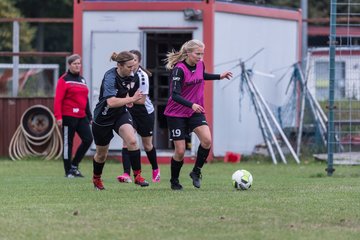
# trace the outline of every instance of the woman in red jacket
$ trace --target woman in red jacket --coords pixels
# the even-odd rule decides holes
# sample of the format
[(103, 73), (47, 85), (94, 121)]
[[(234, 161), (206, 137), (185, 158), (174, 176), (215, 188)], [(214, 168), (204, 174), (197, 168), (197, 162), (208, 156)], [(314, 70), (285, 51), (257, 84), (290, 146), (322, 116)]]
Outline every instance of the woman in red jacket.
[[(88, 95), (89, 91), (84, 78), (80, 75), (81, 63), (81, 58), (78, 54), (74, 54), (68, 57), (68, 66), (69, 70), (59, 78), (56, 88), (56, 92), (54, 102), (54, 112), (58, 127), (62, 127), (63, 139), (63, 158), (65, 174), (65, 177), (71, 178), (76, 177), (84, 177), (79, 170), (79, 164), (92, 143), (93, 139), (90, 128), (90, 124), (92, 120), (92, 117), (89, 105)], [(74, 158), (72, 160), (72, 150), (75, 131), (81, 139), (81, 143), (77, 150)]]

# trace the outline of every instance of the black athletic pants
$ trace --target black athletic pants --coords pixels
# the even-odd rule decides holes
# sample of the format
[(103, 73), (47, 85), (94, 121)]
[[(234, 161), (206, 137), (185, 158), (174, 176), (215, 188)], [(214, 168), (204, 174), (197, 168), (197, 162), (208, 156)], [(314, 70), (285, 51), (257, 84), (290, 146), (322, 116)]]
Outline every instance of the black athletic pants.
[[(89, 121), (87, 117), (81, 118), (76, 118), (67, 116), (63, 116), (62, 132), (63, 134), (63, 157), (65, 174), (67, 174), (71, 168), (71, 165), (78, 166), (85, 154), (89, 148), (93, 140), (93, 138), (90, 127)], [(81, 139), (81, 143), (77, 149), (74, 159), (72, 159), (73, 140), (76, 132)]]

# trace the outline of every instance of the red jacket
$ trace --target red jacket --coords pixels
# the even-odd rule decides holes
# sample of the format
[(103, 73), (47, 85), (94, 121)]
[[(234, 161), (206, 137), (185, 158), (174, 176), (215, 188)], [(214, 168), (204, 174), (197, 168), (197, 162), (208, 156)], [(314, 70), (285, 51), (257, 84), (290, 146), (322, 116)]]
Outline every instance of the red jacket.
[(69, 70), (59, 78), (57, 83), (55, 96), (54, 103), (54, 113), (56, 120), (61, 120), (63, 116), (68, 116), (78, 118), (88, 117), (91, 121), (92, 116), (90, 111), (88, 97), (89, 90), (85, 82), (85, 80), (81, 75), (77, 74), (72, 74)]

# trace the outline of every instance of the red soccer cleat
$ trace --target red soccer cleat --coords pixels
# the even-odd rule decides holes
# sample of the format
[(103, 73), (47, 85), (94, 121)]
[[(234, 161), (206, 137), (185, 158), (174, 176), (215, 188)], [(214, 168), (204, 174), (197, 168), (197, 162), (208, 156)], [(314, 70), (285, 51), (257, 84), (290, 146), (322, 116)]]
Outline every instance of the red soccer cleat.
[(93, 176), (93, 182), (95, 190), (105, 190), (103, 183), (101, 178), (94, 178)]
[(134, 180), (135, 184), (136, 184), (142, 187), (146, 187), (150, 185), (149, 184), (145, 179), (146, 178), (143, 178), (139, 173), (135, 178)]

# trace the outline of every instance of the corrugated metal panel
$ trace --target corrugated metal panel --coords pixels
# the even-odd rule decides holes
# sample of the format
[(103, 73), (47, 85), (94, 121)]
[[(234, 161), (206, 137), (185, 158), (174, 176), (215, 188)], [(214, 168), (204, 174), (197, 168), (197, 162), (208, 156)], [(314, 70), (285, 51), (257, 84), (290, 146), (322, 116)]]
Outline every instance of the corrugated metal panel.
[(20, 123), (21, 118), (24, 112), (31, 106), (40, 104), (46, 106), (53, 112), (53, 98), (0, 98), (0, 157), (8, 157), (9, 155), (8, 150), (11, 139), (13, 135), (18, 127)]

